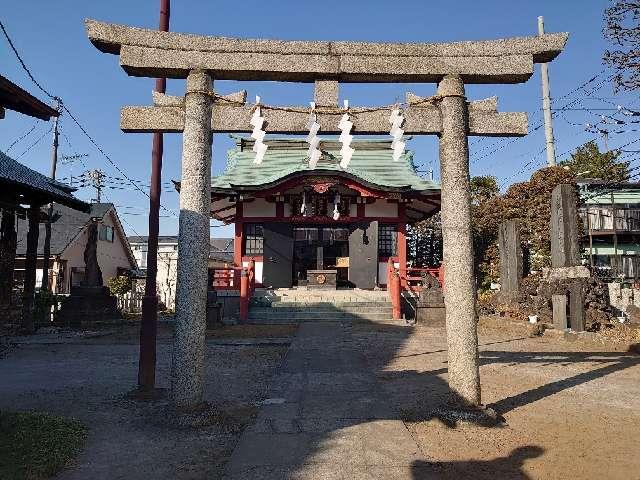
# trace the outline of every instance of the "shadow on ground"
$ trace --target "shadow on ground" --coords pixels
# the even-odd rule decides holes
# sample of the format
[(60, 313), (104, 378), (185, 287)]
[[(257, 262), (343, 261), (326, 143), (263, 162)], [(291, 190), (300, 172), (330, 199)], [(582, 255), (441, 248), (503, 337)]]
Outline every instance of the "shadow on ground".
[[(461, 421), (487, 427), (485, 419), (453, 412), (450, 405), (459, 401), (446, 383), (446, 340), (442, 329), (431, 330), (428, 350), (414, 348), (409, 344), (414, 329), (408, 326), (367, 322), (327, 322), (303, 323), (272, 383), (268, 394), (276, 403), (263, 407), (254, 424), (245, 431), (227, 469), (228, 477), (235, 479), (264, 478), (441, 478), (446, 471), (445, 478), (464, 478), (455, 474), (473, 469), (479, 472), (465, 478), (483, 478), (482, 472), (505, 472), (490, 478), (528, 478), (522, 468), (525, 460), (543, 455), (544, 450), (539, 445), (523, 445), (502, 459), (432, 463), (412, 437), (405, 423), (436, 420), (454, 430)], [(515, 338), (481, 345), (480, 361), (482, 365), (510, 365), (535, 364), (542, 367), (554, 364), (569, 365), (580, 363), (597, 364), (597, 368), (503, 398), (490, 405), (499, 415), (579, 385), (638, 364), (640, 358), (622, 353), (584, 352), (512, 352), (485, 348), (522, 340)], [(434, 365), (434, 360), (425, 361), (427, 356), (435, 356), (441, 367), (424, 370), (425, 365)]]
[[(459, 417), (451, 416), (447, 407), (453, 396), (446, 383), (446, 341), (443, 329), (420, 330), (424, 341), (415, 342), (416, 327), (360, 321), (302, 323), (288, 351), (284, 346), (208, 345), (206, 394), (208, 402), (222, 406), (254, 405), (268, 398), (238, 441), (239, 431), (223, 432), (209, 426), (194, 428), (168, 427), (161, 415), (169, 415), (165, 402), (145, 404), (122, 400), (135, 381), (137, 369), (137, 345), (105, 338), (89, 343), (23, 345), (9, 352), (0, 362), (3, 393), (0, 408), (43, 410), (81, 418), (90, 428), (89, 445), (76, 464), (59, 478), (103, 478), (220, 479), (227, 457), (226, 477), (234, 479), (329, 478), (392, 478), (397, 479), (468, 478), (473, 471), (473, 478), (528, 478), (522, 465), (529, 459), (540, 457), (545, 452), (539, 445), (522, 445), (503, 457), (487, 460), (433, 462), (422, 450), (405, 424), (435, 420), (452, 429), (459, 428)], [(591, 369), (498, 399), (490, 406), (503, 416), (520, 407), (639, 364), (640, 356), (607, 352), (508, 352), (510, 344), (524, 339), (515, 335), (511, 338), (481, 344), (480, 362), (484, 366), (539, 366), (589, 364)], [(158, 373), (160, 386), (167, 386), (171, 344), (160, 343)]]

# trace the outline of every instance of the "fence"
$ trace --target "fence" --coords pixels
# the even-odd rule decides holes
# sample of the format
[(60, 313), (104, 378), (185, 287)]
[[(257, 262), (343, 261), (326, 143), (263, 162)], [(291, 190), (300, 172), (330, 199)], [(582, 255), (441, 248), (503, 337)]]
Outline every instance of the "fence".
[(120, 310), (124, 313), (134, 313), (141, 312), (142, 308), (142, 299), (145, 293), (141, 290), (131, 290), (125, 294), (117, 296), (117, 305)]

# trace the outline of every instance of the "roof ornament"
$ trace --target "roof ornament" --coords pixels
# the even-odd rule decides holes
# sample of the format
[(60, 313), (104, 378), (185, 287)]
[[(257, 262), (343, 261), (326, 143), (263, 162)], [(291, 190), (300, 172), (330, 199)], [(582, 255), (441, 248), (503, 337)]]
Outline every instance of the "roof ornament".
[(341, 134), (338, 140), (342, 143), (342, 147), (340, 151), (341, 157), (340, 166), (343, 170), (347, 168), (351, 160), (353, 154), (355, 150), (350, 146), (354, 137), (350, 133), (354, 123), (350, 121), (348, 112), (349, 105), (348, 100), (344, 99), (344, 109), (347, 110), (343, 115), (338, 126), (341, 131)]
[(390, 134), (393, 138), (391, 146), (393, 150), (393, 161), (398, 162), (405, 149), (405, 141), (403, 141), (404, 130), (401, 128), (404, 122), (405, 118), (397, 104), (392, 110), (389, 121), (391, 125)]
[(256, 96), (256, 102), (254, 111), (250, 123), (254, 127), (251, 136), (255, 141), (252, 151), (256, 153), (253, 163), (258, 165), (262, 163), (263, 159), (268, 147), (263, 141), (266, 133), (263, 129), (263, 127), (265, 120), (261, 113), (260, 102), (261, 100), (260, 96)]
[(309, 166), (311, 169), (315, 169), (321, 156), (321, 152), (319, 148), (320, 139), (317, 135), (320, 129), (320, 125), (317, 121), (317, 114), (315, 110), (315, 102), (310, 102), (311, 110), (310, 120), (307, 126), (309, 130), (309, 134), (307, 137), (307, 141), (310, 145), (308, 150)]

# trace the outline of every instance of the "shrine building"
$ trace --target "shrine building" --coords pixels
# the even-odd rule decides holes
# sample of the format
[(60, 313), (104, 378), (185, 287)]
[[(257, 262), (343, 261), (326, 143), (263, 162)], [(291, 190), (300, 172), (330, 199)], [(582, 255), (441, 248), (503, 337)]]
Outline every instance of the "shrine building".
[(440, 186), (433, 181), (419, 176), (414, 165), (413, 152), (405, 151), (398, 161), (394, 161), (391, 140), (354, 141), (351, 146), (356, 150), (346, 169), (339, 165), (341, 144), (336, 141), (322, 141), (319, 148), (323, 154), (314, 169), (309, 168), (308, 143), (303, 139), (280, 139), (266, 140), (268, 149), (261, 164), (254, 164), (253, 139), (235, 137), (236, 148), (229, 151), (226, 168), (222, 174), (212, 179), (211, 196), (211, 217), (228, 224), (235, 223), (234, 266), (247, 266), (252, 258), (255, 262), (256, 284), (269, 288), (310, 287), (371, 289), (386, 284), (388, 259), (392, 257), (402, 276), (407, 266), (406, 226), (429, 217), (440, 210)]

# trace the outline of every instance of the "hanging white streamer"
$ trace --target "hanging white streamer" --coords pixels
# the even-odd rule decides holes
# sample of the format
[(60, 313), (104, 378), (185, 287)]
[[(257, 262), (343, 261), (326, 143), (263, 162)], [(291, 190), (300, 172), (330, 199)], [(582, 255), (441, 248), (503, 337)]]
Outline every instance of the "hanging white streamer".
[(338, 207), (340, 200), (340, 194), (336, 193), (334, 197), (334, 203), (333, 220), (337, 221), (340, 217), (340, 215)]
[(311, 169), (315, 169), (321, 156), (321, 152), (319, 149), (320, 139), (317, 135), (320, 129), (320, 125), (317, 121), (317, 115), (315, 111), (315, 102), (310, 102), (312, 113), (308, 126), (309, 134), (306, 141), (310, 144), (308, 152), (309, 160), (309, 166)]
[(302, 203), (300, 213), (304, 216), (306, 216), (306, 191), (303, 191), (302, 196)]
[(394, 108), (391, 113), (389, 120), (391, 125), (390, 134), (393, 138), (392, 144), (391, 144), (393, 151), (393, 161), (398, 161), (404, 152), (405, 148), (405, 143), (403, 140), (404, 130), (401, 128), (404, 122), (405, 118), (402, 114), (399, 108)]
[[(349, 114), (345, 112), (341, 119), (338, 126), (341, 131), (341, 134), (338, 140), (343, 144), (340, 152), (341, 156), (340, 167), (346, 169), (350, 162), (353, 154), (355, 150), (350, 146), (354, 137), (350, 133), (354, 123), (350, 121)], [(344, 100), (344, 108), (348, 109), (348, 100)]]
[(256, 164), (261, 164), (268, 147), (263, 141), (266, 133), (262, 128), (265, 120), (261, 113), (260, 102), (260, 97), (256, 95), (256, 107), (249, 123), (254, 127), (251, 136), (255, 141), (252, 151), (256, 153), (253, 163)]

